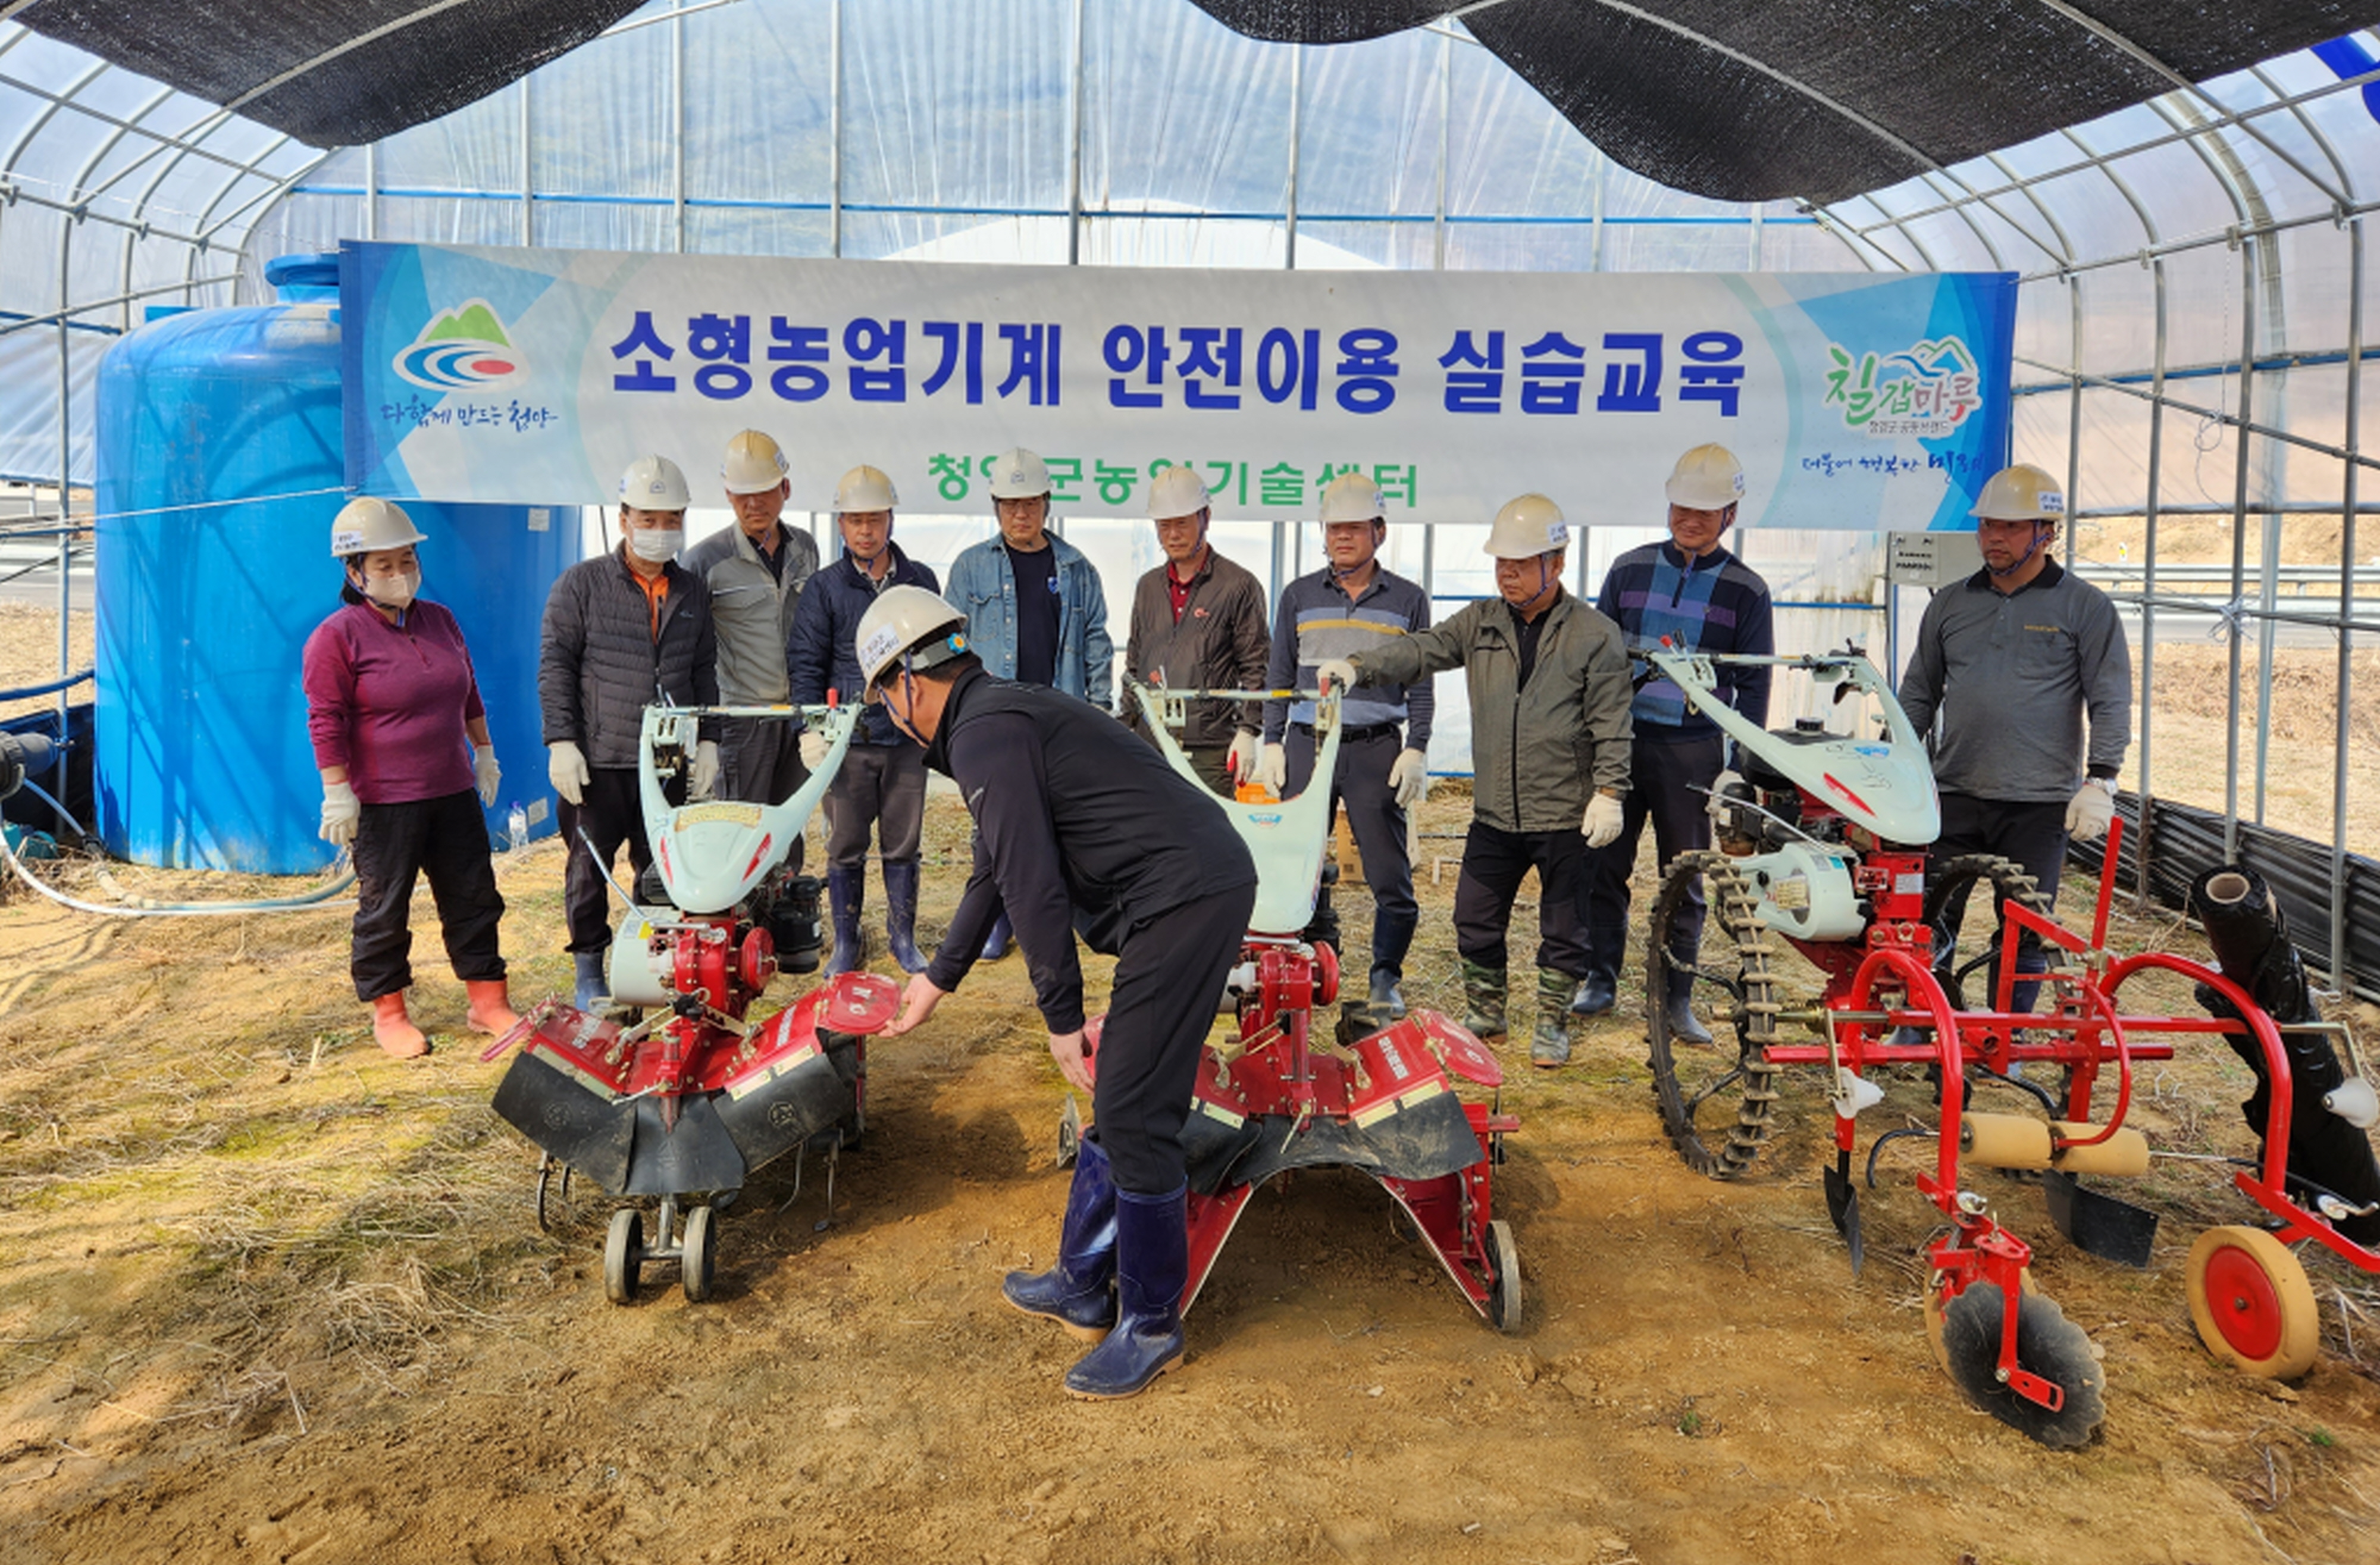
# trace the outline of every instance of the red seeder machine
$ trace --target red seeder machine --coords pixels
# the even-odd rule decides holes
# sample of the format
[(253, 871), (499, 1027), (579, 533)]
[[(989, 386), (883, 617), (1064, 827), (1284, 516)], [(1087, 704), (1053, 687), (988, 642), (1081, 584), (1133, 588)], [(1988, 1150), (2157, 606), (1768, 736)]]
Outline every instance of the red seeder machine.
[(821, 706), (799, 713), (830, 738), (829, 756), (794, 796), (775, 806), (715, 800), (672, 807), (664, 782), (686, 770), (702, 715), (793, 717), (788, 709), (690, 709), (648, 708), (640, 738), (640, 786), (654, 864), (629, 904), (607, 960), (613, 1007), (599, 1016), (552, 998), (537, 1005), (486, 1056), (521, 1046), (494, 1096), (494, 1110), (542, 1149), (537, 1195), (540, 1226), (552, 1171), (584, 1172), (614, 1196), (658, 1197), (657, 1228), (649, 1241), (642, 1208), (624, 1204), (613, 1212), (603, 1254), (606, 1292), (616, 1304), (634, 1301), (646, 1263), (677, 1261), (686, 1299), (709, 1299), (714, 1277), (714, 1220), (760, 1167), (785, 1154), (819, 1150), (828, 1159), (831, 1202), (833, 1161), (864, 1128), (867, 1038), (895, 1016), (900, 990), (890, 977), (857, 972), (839, 976), (769, 1017), (747, 1020), (750, 1007), (784, 965), (806, 973), (819, 965), (817, 882), (785, 863), (841, 762), (856, 711)]
[[(1880, 1148), (1900, 1136), (1931, 1135), (1934, 1165), (1914, 1182), (1948, 1224), (1929, 1247), (1925, 1311), (1937, 1356), (1970, 1400), (2045, 1445), (2079, 1447), (2105, 1417), (2104, 1370), (2086, 1334), (2030, 1283), (2031, 1247), (2001, 1225), (1961, 1171), (1982, 1166), (2037, 1173), (2051, 1219), (2082, 1250), (2133, 1266), (2147, 1265), (2156, 1216), (2082, 1182), (2146, 1171), (2147, 1138), (2126, 1122), (2138, 1063), (2172, 1059), (2175, 1035), (2218, 1035), (2252, 1067), (2260, 1085), (2244, 1110), (2263, 1148), (2236, 1182), (2272, 1226), (2214, 1228), (2192, 1246), (2186, 1277), (2193, 1317), (2209, 1350), (2255, 1374), (2289, 1377), (2310, 1367), (2318, 1348), (2319, 1316), (2292, 1243), (2310, 1240), (2367, 1271), (2380, 1267), (2380, 1175), (2366, 1134), (2379, 1110), (2349, 1038), (2347, 1071), (2313, 1006), (2271, 899), (2252, 873), (2233, 867), (2203, 877), (2195, 895), (2218, 965), (2158, 952), (2115, 959), (2105, 947), (2120, 823), (2111, 832), (2089, 938), (2058, 924), (2030, 877), (2010, 860), (1973, 855), (1927, 865), (1940, 819), (1924, 746), (1876, 673), (1856, 648), (1828, 655), (1766, 659), (1881, 713), (1886, 736), (1873, 743), (1810, 722), (1764, 734), (1713, 698), (1715, 662), (1755, 661), (1657, 650), (1650, 661), (1735, 740), (1746, 783), (1715, 803), (1723, 851), (1682, 855), (1669, 867), (1649, 924), (1647, 978), (1650, 1060), (1666, 1131), (1690, 1167), (1722, 1179), (1748, 1169), (1769, 1134), (1780, 1069), (1806, 1065), (1828, 1072), (1837, 1157), (1824, 1175), (1828, 1207), (1857, 1268), (1862, 1254), (1858, 1194), (1851, 1172), (1858, 1114), (1883, 1098), (1870, 1074), (1882, 1065), (1924, 1064), (1940, 1086), (1938, 1125), (1877, 1135), (1866, 1159), (1870, 1189)], [(1662, 1000), (1678, 973), (1734, 1032), (1734, 1045), (1694, 1047), (1672, 1036)], [(2126, 1014), (2119, 1004), (2128, 984), (2155, 972), (2188, 979), (2205, 1015)], [(1938, 940), (1979, 883), (1989, 887), (1999, 927), (1971, 954)], [(1815, 1001), (1789, 1006), (1771, 966), (1780, 938), (1824, 976)], [(1699, 951), (1671, 950), (1671, 917), (1697, 893), (1709, 910)], [(1988, 1086), (2027, 1112), (1974, 1111), (1968, 1098)], [(1980, 973), (1984, 1005), (1969, 1009), (1964, 989)], [(2108, 1073), (2113, 1102), (2093, 1118)], [(1789, 1026), (1816, 1041), (1786, 1042)]]
[[(1327, 781), (1285, 802), (1217, 800), (1251, 849), (1260, 880), (1249, 931), (1220, 1006), (1236, 1018), (1236, 1036), (1206, 1047), (1184, 1141), (1190, 1166), (1188, 1310), (1250, 1198), (1267, 1181), (1293, 1169), (1342, 1165), (1369, 1174), (1402, 1210), (1471, 1305), (1502, 1330), (1518, 1328), (1523, 1302), (1517, 1249), (1508, 1223), (1493, 1217), (1492, 1171), (1502, 1159), (1502, 1137), (1519, 1127), (1496, 1101), (1502, 1074), (1494, 1055), (1461, 1025), (1426, 1010), (1339, 1043), (1316, 1032), (1316, 1012), (1336, 1002), (1340, 965), (1330, 944), (1307, 941), (1330, 828)], [(1160, 747), (1178, 773), (1197, 776), (1172, 736), (1191, 699), (1260, 699), (1294, 693), (1148, 688), (1135, 689)], [(1316, 780), (1330, 777), (1342, 734), (1336, 693), (1318, 700)], [(1488, 1102), (1464, 1101), (1456, 1082), (1487, 1089)]]

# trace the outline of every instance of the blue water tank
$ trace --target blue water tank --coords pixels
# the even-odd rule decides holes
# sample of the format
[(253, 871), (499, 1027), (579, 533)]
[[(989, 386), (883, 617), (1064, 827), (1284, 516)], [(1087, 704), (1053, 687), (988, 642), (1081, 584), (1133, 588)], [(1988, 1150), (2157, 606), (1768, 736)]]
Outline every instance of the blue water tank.
[[(284, 257), (266, 268), (282, 301), (273, 307), (193, 310), (152, 321), (117, 341), (100, 366), (97, 405), (95, 826), (110, 853), (140, 864), (283, 874), (318, 871), (334, 854), (317, 835), (322, 790), (307, 730), (299, 662), (306, 637), (338, 604), (342, 571), (328, 552), (331, 519), (346, 499), (336, 255)], [(455, 613), (468, 644), (506, 782), (490, 818), (492, 839), (501, 841), (512, 802), (528, 805), (537, 835), (552, 831), (536, 690), (540, 613), (551, 583), (577, 555), (575, 508), (407, 503), (426, 542), (419, 546), (424, 594)]]

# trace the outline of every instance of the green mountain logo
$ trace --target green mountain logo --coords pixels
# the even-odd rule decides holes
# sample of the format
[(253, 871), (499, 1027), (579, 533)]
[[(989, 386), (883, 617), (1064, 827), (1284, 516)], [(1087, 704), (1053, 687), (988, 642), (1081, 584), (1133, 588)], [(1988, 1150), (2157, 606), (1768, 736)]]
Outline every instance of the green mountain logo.
[(418, 340), (471, 340), (510, 346), (510, 341), (494, 312), (484, 301), (474, 300), (458, 311), (451, 311), (437, 317)]

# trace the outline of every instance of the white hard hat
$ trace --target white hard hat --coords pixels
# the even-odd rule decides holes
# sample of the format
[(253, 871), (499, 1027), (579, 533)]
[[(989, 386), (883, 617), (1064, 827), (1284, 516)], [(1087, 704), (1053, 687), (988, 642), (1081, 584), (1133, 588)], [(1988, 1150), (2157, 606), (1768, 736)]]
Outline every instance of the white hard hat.
[(1975, 518), (2055, 520), (2064, 517), (2067, 502), (2058, 483), (2041, 468), (2020, 463), (1998, 471), (1986, 481), (1970, 515)]
[(1048, 495), (1053, 490), (1047, 463), (1036, 453), (1016, 447), (1002, 454), (994, 459), (990, 474), (990, 491), (994, 500), (1027, 498)]
[(640, 457), (627, 467), (619, 482), (619, 497), (623, 504), (640, 510), (666, 512), (687, 510), (692, 499), (683, 471), (672, 460), (657, 455)]
[(1319, 521), (1323, 524), (1384, 520), (1385, 503), (1378, 484), (1359, 471), (1348, 470), (1331, 480), (1321, 494)]
[(1483, 552), (1499, 559), (1519, 560), (1533, 558), (1567, 547), (1571, 533), (1560, 507), (1546, 495), (1531, 492), (1505, 503), (1494, 518)]
[(1742, 466), (1731, 452), (1718, 443), (1706, 443), (1690, 449), (1680, 457), (1664, 489), (1668, 503), (1694, 510), (1721, 510), (1741, 501), (1744, 492), (1744, 479)]
[(427, 540), (402, 507), (378, 497), (358, 497), (342, 505), (333, 522), (331, 553), (335, 557), (346, 557), (422, 543)]
[(865, 691), (870, 692), (899, 663), (914, 670), (927, 669), (968, 650), (966, 616), (939, 595), (917, 586), (900, 585), (885, 588), (865, 613), (855, 631), (854, 643)]
[(778, 443), (766, 433), (747, 429), (730, 438), (720, 474), (728, 494), (738, 495), (759, 493), (777, 489), (785, 481), (790, 466)]
[(897, 496), (889, 476), (875, 467), (862, 464), (847, 471), (838, 482), (832, 508), (836, 514), (890, 512), (898, 504)]
[(1196, 469), (1186, 465), (1176, 464), (1160, 469), (1151, 481), (1148, 493), (1148, 513), (1151, 520), (1160, 521), (1194, 515), (1210, 506), (1210, 494)]

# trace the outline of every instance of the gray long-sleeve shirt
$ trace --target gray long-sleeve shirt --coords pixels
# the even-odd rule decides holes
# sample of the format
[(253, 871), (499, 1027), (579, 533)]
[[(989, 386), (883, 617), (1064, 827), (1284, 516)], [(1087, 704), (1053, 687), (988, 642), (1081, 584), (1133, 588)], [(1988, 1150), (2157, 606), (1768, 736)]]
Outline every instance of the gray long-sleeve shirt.
[(1938, 713), (1943, 729), (1934, 742), (1936, 779), (1943, 791), (2004, 802), (2049, 802), (2069, 799), (2085, 775), (2114, 778), (2120, 770), (2129, 744), (2131, 694), (2129, 648), (2120, 622), (2107, 595), (2051, 562), (2025, 587), (2003, 595), (1985, 570), (1937, 593), (1925, 612), (1898, 697), (1912, 725), (1925, 734)]

